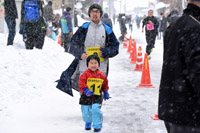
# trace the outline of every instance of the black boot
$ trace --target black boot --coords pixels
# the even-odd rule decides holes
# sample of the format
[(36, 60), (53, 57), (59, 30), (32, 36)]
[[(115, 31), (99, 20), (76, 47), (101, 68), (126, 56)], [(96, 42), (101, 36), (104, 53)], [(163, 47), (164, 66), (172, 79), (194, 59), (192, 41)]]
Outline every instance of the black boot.
[(100, 132), (102, 130), (100, 129), (94, 129), (94, 132)]

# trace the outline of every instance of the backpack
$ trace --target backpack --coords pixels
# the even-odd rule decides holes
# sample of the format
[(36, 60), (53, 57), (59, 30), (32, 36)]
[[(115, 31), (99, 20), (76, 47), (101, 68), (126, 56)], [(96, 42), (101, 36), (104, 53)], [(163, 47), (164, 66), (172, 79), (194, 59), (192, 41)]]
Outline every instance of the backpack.
[(40, 13), (38, 4), (38, 0), (27, 0), (26, 2), (25, 0), (24, 7), (24, 18), (25, 22), (29, 22), (33, 23), (38, 21), (40, 17)]

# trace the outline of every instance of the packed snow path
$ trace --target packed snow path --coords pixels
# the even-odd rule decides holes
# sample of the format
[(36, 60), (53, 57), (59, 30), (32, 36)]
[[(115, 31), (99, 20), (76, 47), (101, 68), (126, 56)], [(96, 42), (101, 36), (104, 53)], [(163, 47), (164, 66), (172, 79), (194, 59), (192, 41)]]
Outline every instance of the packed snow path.
[[(35, 49), (31, 51), (24, 50), (24, 44), (21, 40), (21, 36), (17, 35), (15, 40), (14, 47), (0, 46), (0, 69), (1, 74), (0, 77), (0, 87), (1, 91), (0, 96), (0, 133), (81, 133), (85, 132), (79, 103), (79, 92), (73, 91), (75, 96), (71, 97), (55, 88), (56, 84), (54, 81), (58, 79), (62, 71), (65, 70), (73, 59), (71, 55), (63, 52), (64, 50), (58, 46), (55, 42), (49, 39), (45, 39), (44, 50), (39, 50)], [(159, 41), (157, 41), (152, 54), (152, 58), (149, 62), (151, 81), (155, 88), (136, 88), (141, 79), (141, 72), (132, 71), (135, 67), (135, 65), (130, 64), (129, 54), (126, 53), (127, 49), (122, 48), (122, 42), (120, 45), (119, 55), (118, 55), (110, 60), (110, 67), (108, 79), (110, 88), (109, 92), (112, 98), (104, 102), (102, 108), (104, 119), (102, 133), (166, 133), (163, 122), (153, 120), (149, 117), (157, 113), (158, 91), (161, 73), (163, 44)], [(137, 46), (142, 46), (143, 56), (145, 51), (145, 41), (144, 33), (135, 29), (131, 36), (136, 40)], [(0, 39), (5, 43), (4, 35), (0, 35)], [(117, 36), (120, 36), (116, 26), (115, 32)]]
[[(141, 80), (141, 76), (142, 72), (133, 71), (136, 65), (130, 64), (130, 57), (129, 59), (130, 54), (127, 54), (127, 48), (123, 48), (121, 43), (120, 52), (118, 56), (110, 60), (110, 65), (109, 81), (110, 87), (110, 91), (112, 98), (102, 106), (105, 113), (104, 130), (109, 133), (166, 133), (163, 122), (162, 121), (152, 120), (149, 116), (157, 114), (158, 91), (161, 73), (162, 59), (162, 48), (163, 46), (162, 41), (158, 41), (154, 50), (153, 49), (152, 58), (149, 62), (151, 81), (155, 88), (137, 88)], [(133, 37), (137, 43), (137, 47), (142, 45), (143, 56), (144, 58), (145, 46), (146, 44), (144, 39), (142, 39), (143, 34), (138, 31), (137, 30), (138, 34), (133, 32)]]

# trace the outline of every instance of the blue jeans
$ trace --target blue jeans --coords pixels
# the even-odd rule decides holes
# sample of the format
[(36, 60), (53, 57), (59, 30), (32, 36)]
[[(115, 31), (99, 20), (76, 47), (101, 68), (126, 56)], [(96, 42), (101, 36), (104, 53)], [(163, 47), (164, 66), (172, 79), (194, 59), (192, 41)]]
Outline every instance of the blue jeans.
[(7, 45), (13, 45), (14, 38), (16, 33), (16, 19), (14, 18), (9, 18), (5, 17), (5, 21), (6, 21), (9, 32), (8, 40), (7, 41)]
[(84, 121), (86, 122), (84, 123), (90, 123), (94, 122), (93, 123), (92, 127), (95, 129), (100, 129), (102, 128), (103, 114), (101, 110), (100, 109), (101, 105), (96, 103), (92, 105), (81, 105), (82, 116)]

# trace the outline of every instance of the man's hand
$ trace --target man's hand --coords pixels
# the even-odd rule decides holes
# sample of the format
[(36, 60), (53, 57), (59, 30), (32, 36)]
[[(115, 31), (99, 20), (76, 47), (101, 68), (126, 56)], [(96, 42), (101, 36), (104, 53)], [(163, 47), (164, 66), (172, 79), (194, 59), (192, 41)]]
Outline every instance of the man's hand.
[(149, 19), (149, 24), (153, 24), (154, 23), (150, 20)]

